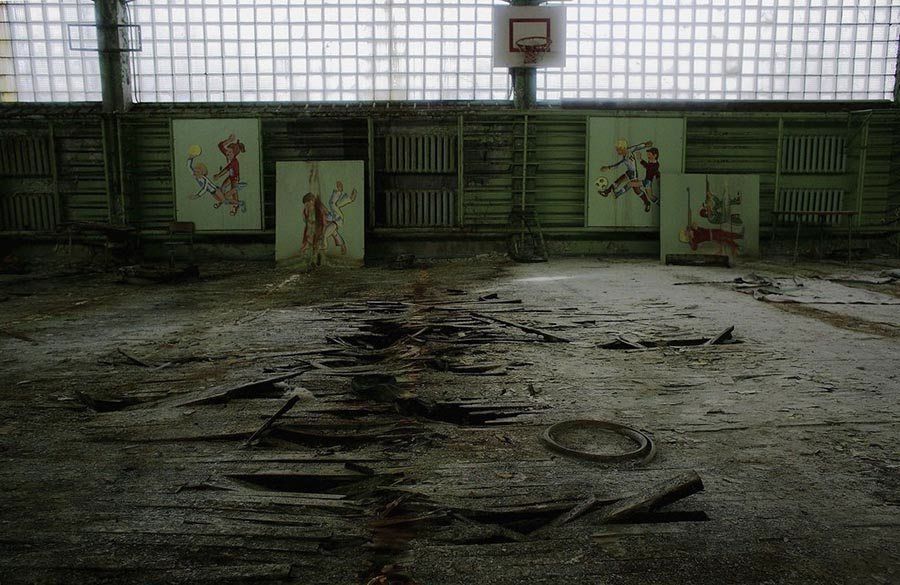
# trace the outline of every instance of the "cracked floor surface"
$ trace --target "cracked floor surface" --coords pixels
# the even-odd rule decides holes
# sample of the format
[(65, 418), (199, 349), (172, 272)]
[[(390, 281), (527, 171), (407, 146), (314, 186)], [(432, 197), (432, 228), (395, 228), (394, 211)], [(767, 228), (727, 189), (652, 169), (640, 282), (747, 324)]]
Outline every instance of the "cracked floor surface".
[[(899, 532), (897, 365), (900, 312), (894, 304), (773, 304), (735, 290), (730, 281), (745, 274), (823, 276), (847, 267), (757, 264), (736, 269), (665, 267), (648, 260), (568, 259), (530, 266), (485, 258), (400, 270), (374, 268), (303, 273), (256, 264), (218, 264), (203, 268), (204, 280), (176, 285), (124, 285), (105, 274), (10, 278), (4, 281), (0, 434), (2, 528), (0, 579), (3, 583), (91, 583), (204, 582), (366, 583), (376, 579), (424, 583), (896, 583)], [(691, 469), (701, 475), (706, 489), (638, 521), (597, 525), (588, 516), (533, 535), (519, 526), (493, 524), (466, 511), (524, 509), (546, 503), (572, 507), (589, 495), (614, 500)], [(644, 466), (613, 466), (574, 460), (548, 451), (537, 438), (546, 425), (575, 417), (612, 420), (651, 432), (658, 449), (655, 459)], [(710, 337), (732, 324), (737, 344), (617, 350), (600, 347), (614, 339), (671, 340)], [(196, 401), (246, 382), (288, 373), (298, 375), (243, 397)], [(301, 399), (259, 443), (244, 449), (242, 444), (293, 393)], [(373, 371), (391, 377), (388, 396), (355, 393), (350, 380)], [(480, 415), (460, 418), (402, 408), (411, 395), (427, 404), (461, 405)], [(833, 285), (861, 290), (891, 303), (899, 297), (897, 285)], [(555, 343), (515, 325), (522, 325), (568, 340)]]

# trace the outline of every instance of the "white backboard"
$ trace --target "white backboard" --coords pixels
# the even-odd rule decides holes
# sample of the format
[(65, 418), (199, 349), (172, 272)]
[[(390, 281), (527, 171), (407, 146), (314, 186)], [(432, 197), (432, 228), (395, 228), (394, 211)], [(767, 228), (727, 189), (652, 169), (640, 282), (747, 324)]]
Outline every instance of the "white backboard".
[[(493, 67), (565, 67), (566, 33), (566, 8), (558, 6), (549, 7), (533, 6), (495, 6), (493, 14)], [(526, 51), (522, 50), (521, 39), (527, 39), (523, 42), (541, 43), (541, 39), (546, 39), (549, 44), (548, 50), (539, 54), (536, 63), (526, 63)]]

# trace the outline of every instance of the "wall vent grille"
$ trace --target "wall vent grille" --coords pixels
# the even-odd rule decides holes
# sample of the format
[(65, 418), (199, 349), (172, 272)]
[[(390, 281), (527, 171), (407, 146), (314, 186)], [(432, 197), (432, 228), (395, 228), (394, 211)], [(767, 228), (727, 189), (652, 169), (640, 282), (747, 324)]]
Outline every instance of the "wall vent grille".
[(829, 173), (845, 173), (847, 166), (846, 140), (843, 136), (831, 135), (817, 135), (813, 136), (785, 136), (783, 146), (782, 171), (786, 173), (808, 174)]
[(455, 192), (448, 190), (389, 190), (384, 193), (386, 207), (385, 226), (390, 227), (447, 227), (455, 225)]
[(386, 163), (385, 168), (386, 172), (407, 173), (447, 173), (456, 172), (457, 166), (457, 137), (453, 135), (421, 134), (405, 134), (386, 136)]

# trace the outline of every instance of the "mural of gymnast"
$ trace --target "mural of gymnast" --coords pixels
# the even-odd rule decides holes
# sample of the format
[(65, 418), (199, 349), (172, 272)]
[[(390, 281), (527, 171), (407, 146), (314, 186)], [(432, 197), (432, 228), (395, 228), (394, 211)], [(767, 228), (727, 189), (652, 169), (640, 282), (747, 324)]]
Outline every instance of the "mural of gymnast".
[(344, 208), (356, 201), (358, 193), (355, 187), (349, 194), (344, 191), (343, 181), (338, 180), (329, 198), (329, 202), (327, 207), (322, 203), (320, 195), (320, 183), (317, 165), (313, 163), (310, 168), (309, 191), (302, 197), (304, 225), (301, 247), (301, 253), (310, 250), (314, 253), (319, 252), (326, 252), (330, 241), (341, 250), (341, 255), (347, 255), (347, 244), (341, 232), (344, 224)]
[(738, 192), (736, 196), (732, 197), (725, 193), (720, 197), (712, 193), (710, 188), (708, 176), (706, 182), (706, 195), (705, 200), (699, 211), (700, 216), (706, 219), (710, 224), (721, 225), (725, 223), (729, 223), (733, 225), (742, 225), (743, 223), (739, 213), (732, 213), (732, 206), (740, 206), (742, 202), (742, 193)]
[[(720, 255), (726, 247), (730, 249), (732, 255), (738, 255), (740, 251), (740, 243), (737, 241), (743, 239), (743, 232), (737, 232), (717, 228), (700, 226), (697, 222), (693, 220), (692, 213), (689, 204), (687, 222), (686, 227), (679, 231), (679, 239), (682, 243), (689, 244), (692, 251), (697, 251), (701, 244), (710, 243), (717, 245)], [(690, 200), (690, 189), (687, 189), (688, 202)]]
[(308, 191), (302, 198), (302, 211), (304, 223), (304, 228), (301, 245), (300, 253), (309, 252), (316, 253), (320, 251), (324, 248), (324, 235), (327, 212), (318, 195)]
[[(188, 150), (188, 166), (200, 189), (190, 197), (196, 199), (208, 194), (212, 196), (214, 200), (213, 208), (217, 209), (227, 202), (230, 206), (230, 215), (236, 215), (238, 211), (246, 212), (246, 203), (240, 199), (238, 192), (247, 185), (240, 181), (240, 169), (238, 159), (238, 155), (246, 151), (245, 146), (231, 133), (226, 139), (218, 143), (219, 150), (225, 155), (226, 163), (210, 180), (208, 167), (197, 159), (202, 155), (202, 148), (198, 145), (191, 145)], [(217, 180), (224, 177), (221, 184), (217, 184), (213, 179)]]
[[(614, 144), (615, 152), (620, 158), (617, 162), (601, 167), (601, 171), (608, 172), (620, 166), (624, 167), (623, 172), (612, 184), (598, 190), (599, 194), (606, 197), (612, 194), (616, 200), (630, 188), (644, 202), (644, 211), (649, 212), (651, 208), (651, 203), (645, 190), (645, 185), (638, 176), (637, 165), (637, 153), (653, 146), (652, 140), (629, 146), (627, 139), (619, 138)], [(660, 152), (655, 148), (651, 162), (655, 163)], [(651, 184), (654, 177), (648, 168)]]

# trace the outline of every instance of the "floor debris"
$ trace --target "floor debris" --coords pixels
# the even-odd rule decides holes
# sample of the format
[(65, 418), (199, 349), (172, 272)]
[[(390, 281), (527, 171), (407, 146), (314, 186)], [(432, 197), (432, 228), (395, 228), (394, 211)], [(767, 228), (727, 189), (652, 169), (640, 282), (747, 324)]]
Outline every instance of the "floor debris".
[[(548, 448), (568, 456), (591, 461), (607, 463), (631, 462), (646, 464), (652, 461), (656, 453), (656, 448), (650, 435), (643, 431), (614, 422), (599, 420), (581, 419), (558, 422), (544, 430), (540, 437), (542, 441)], [(592, 436), (615, 434), (625, 436), (638, 445), (634, 450), (619, 453), (603, 452), (596, 452), (570, 446), (563, 437), (567, 434), (572, 434), (579, 431), (592, 433)]]
[[(894, 294), (893, 285), (768, 276), (692, 287), (671, 286), (678, 279), (714, 280), (705, 268), (660, 269), (657, 262), (555, 259), (551, 265), (523, 266), (436, 263), (427, 273), (378, 269), (302, 273), (259, 267), (181, 287), (144, 287), (139, 299), (93, 274), (77, 280), (77, 296), (50, 291), (35, 280), (33, 297), (7, 300), (8, 327), (41, 340), (39, 347), (5, 339), (11, 380), (0, 423), (6, 555), (0, 558), (0, 579), (99, 583), (191, 582), (454, 583), (593, 582), (714, 582), (724, 573), (741, 582), (840, 580), (888, 581), (896, 535), (870, 527), (886, 523), (896, 499), (890, 448), (896, 425), (892, 339), (844, 331), (821, 319), (735, 293), (769, 287), (795, 295)], [(555, 421), (611, 419), (639, 434), (629, 437), (599, 428), (557, 428), (551, 436), (561, 447), (604, 459), (636, 452), (634, 460), (594, 462), (549, 449), (539, 436)], [(833, 309), (866, 318), (874, 308), (843, 306)], [(597, 351), (609, 342), (625, 351)], [(769, 262), (745, 270), (771, 270)], [(159, 375), (165, 364), (178, 374)]]

